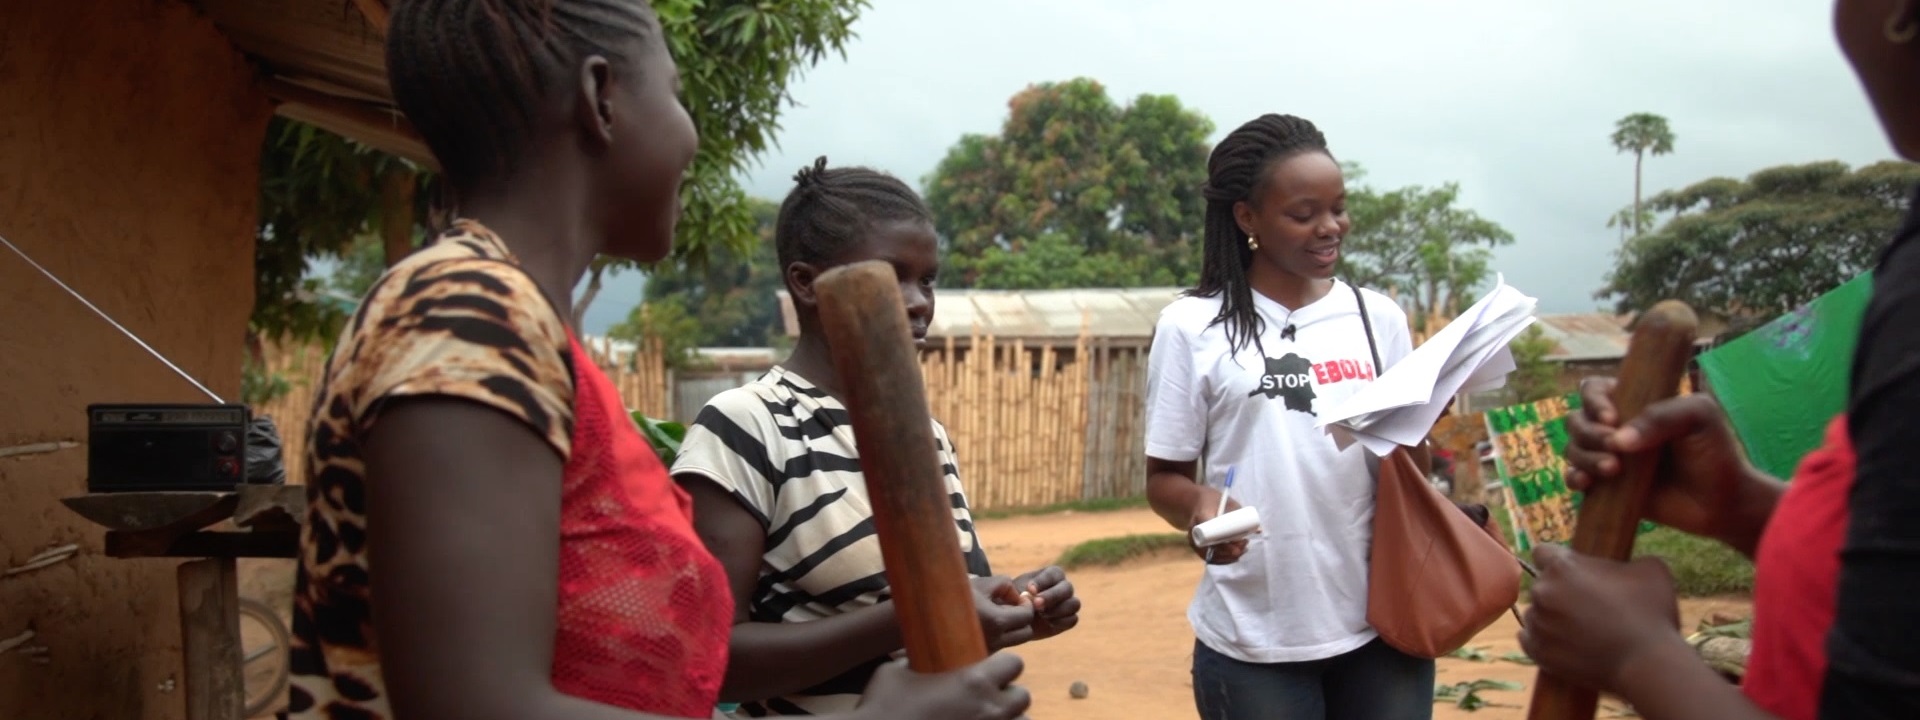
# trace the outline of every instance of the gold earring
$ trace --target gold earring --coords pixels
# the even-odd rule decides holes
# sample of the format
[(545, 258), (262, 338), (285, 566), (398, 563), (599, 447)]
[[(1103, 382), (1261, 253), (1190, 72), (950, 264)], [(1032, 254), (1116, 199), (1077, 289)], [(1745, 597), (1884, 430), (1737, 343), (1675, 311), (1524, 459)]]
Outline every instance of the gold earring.
[(1250, 251), (1257, 251), (1260, 246), (1256, 235), (1249, 234), (1247, 244)]
[(1901, 0), (1899, 6), (1888, 18), (1883, 29), (1888, 40), (1895, 44), (1905, 44), (1920, 36), (1920, 21), (1916, 21), (1912, 16), (1912, 0)]

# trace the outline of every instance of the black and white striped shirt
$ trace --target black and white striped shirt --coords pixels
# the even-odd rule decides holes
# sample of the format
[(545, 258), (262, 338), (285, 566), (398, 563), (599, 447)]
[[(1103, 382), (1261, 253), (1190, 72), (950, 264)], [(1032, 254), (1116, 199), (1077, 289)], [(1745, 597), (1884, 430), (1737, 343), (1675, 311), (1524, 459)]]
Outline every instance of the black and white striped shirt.
[[(688, 430), (673, 468), (674, 476), (699, 476), (719, 484), (760, 521), (766, 532), (764, 561), (749, 609), (753, 622), (807, 622), (861, 609), (889, 599), (883, 561), (846, 407), (798, 375), (777, 366), (752, 383), (714, 396)], [(788, 697), (743, 704), (741, 712), (752, 717), (833, 713), (854, 710), (873, 671), (889, 658), (879, 657), (819, 686)], [(977, 538), (958, 476), (952, 444), (944, 428), (936, 421), (933, 428), (969, 573), (978, 577), (992, 574)]]

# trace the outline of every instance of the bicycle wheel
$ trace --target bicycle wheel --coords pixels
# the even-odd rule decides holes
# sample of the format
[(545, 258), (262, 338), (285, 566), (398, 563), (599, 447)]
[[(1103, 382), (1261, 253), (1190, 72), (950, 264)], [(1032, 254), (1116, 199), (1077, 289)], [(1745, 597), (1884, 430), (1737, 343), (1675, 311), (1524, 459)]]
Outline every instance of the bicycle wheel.
[[(289, 683), (288, 651), (291, 644), (290, 633), (274, 609), (257, 600), (242, 598), (239, 606), (241, 625), (244, 716), (248, 718), (265, 717), (278, 706)], [(256, 631), (249, 631), (248, 620), (261, 627)]]

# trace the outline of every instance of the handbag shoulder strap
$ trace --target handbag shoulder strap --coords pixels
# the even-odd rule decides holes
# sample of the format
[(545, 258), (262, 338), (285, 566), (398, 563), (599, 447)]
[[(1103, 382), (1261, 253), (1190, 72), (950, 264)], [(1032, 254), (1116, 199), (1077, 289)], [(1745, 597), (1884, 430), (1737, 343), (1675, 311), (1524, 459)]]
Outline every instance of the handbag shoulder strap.
[(1373, 371), (1376, 375), (1383, 371), (1381, 360), (1371, 324), (1370, 316), (1360, 286), (1349, 283), (1350, 287), (1354, 293), (1359, 312), (1367, 338), (1373, 364)]

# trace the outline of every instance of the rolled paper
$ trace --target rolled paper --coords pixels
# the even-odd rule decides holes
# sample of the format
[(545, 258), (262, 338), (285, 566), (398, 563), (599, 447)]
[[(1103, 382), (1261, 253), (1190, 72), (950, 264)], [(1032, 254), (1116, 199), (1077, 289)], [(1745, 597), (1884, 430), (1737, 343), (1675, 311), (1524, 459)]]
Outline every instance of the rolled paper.
[(1236, 541), (1253, 534), (1260, 528), (1260, 518), (1257, 510), (1250, 506), (1240, 508), (1202, 523), (1192, 528), (1192, 537), (1198, 546), (1205, 547)]

